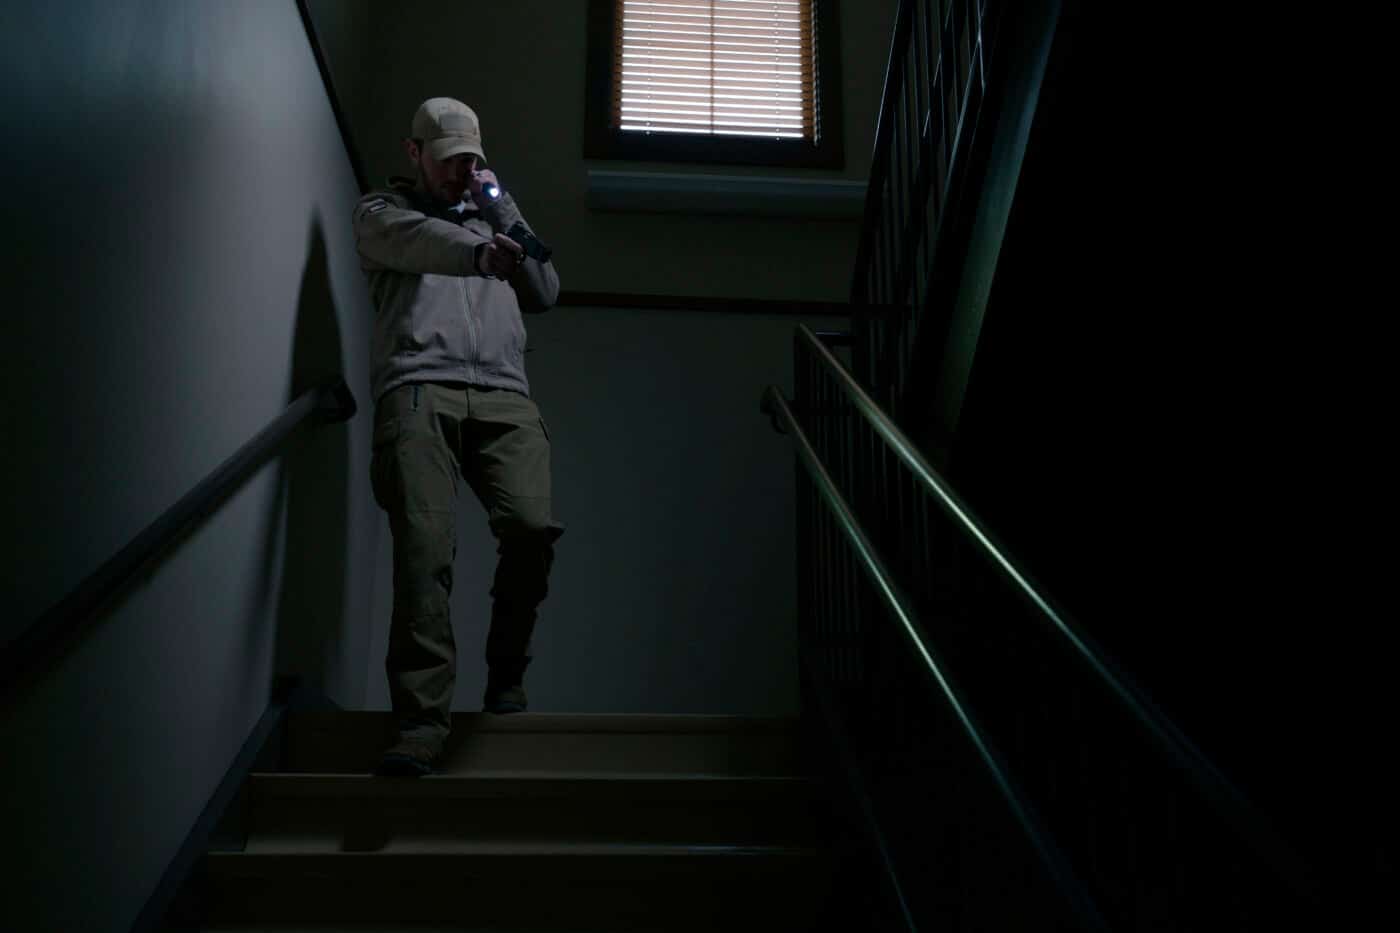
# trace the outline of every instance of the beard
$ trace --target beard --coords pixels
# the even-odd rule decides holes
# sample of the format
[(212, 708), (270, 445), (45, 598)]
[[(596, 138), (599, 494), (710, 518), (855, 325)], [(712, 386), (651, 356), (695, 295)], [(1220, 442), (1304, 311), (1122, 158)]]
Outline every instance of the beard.
[(417, 164), (417, 181), (419, 189), (425, 192), (435, 201), (448, 206), (453, 206), (459, 203), (465, 196), (465, 189), (460, 193), (456, 193), (451, 181), (445, 181), (437, 185), (432, 184), (423, 165), (423, 155), (421, 151)]

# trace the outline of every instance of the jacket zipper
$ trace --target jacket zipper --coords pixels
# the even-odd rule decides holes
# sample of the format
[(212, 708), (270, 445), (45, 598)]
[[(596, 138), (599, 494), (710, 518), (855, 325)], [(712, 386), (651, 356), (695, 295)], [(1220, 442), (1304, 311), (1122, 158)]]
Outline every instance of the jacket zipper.
[(461, 289), (468, 342), (466, 365), (469, 379), (475, 379), (477, 375), (476, 370), (478, 362), (479, 352), (477, 336), (474, 332), (471, 311), (471, 304), (468, 294), (466, 277), (457, 277)]

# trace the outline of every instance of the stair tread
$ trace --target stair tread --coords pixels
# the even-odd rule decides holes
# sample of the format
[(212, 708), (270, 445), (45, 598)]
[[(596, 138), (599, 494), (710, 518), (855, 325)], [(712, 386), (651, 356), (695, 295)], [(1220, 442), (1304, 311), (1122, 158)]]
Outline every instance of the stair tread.
[(288, 845), (336, 846), (345, 851), (379, 851), (424, 839), (436, 846), (448, 841), (596, 844), (783, 845), (807, 844), (820, 836), (827, 805), (819, 785), (806, 778), (736, 778), (703, 776), (650, 778), (515, 776), (432, 776), (415, 779), (378, 778), (365, 775), (258, 774), (250, 783), (248, 838)]
[(431, 856), (435, 860), (468, 861), (518, 857), (543, 857), (570, 861), (603, 858), (714, 858), (752, 856), (775, 858), (826, 858), (832, 853), (827, 846), (775, 844), (713, 844), (616, 842), (612, 843), (582, 843), (571, 841), (486, 841), (463, 839), (419, 839), (388, 843), (385, 848), (373, 851), (343, 851), (338, 840), (322, 838), (268, 839), (253, 837), (244, 852), (209, 852), (207, 858), (220, 863), (244, 862), (268, 857), (297, 859), (302, 861)]
[[(800, 719), (796, 717), (714, 714), (645, 714), (543, 713), (529, 712), (505, 715), (480, 713), (454, 712), (451, 718), (453, 733), (494, 732), (641, 733), (683, 734), (692, 733), (749, 733), (788, 734), (798, 731)], [(381, 711), (300, 710), (289, 713), (289, 718), (300, 726), (332, 726), (342, 728), (369, 728), (389, 722), (390, 713)]]
[(799, 931), (815, 929), (824, 895), (832, 890), (840, 857), (823, 847), (753, 846), (519, 844), (515, 843), (441, 850), (430, 847), (387, 853), (272, 852), (212, 855), (205, 861), (214, 929), (430, 930), (451, 929), (612, 933), (671, 930)]
[(309, 796), (426, 796), (522, 796), (555, 792), (587, 796), (639, 795), (758, 796), (816, 790), (817, 779), (800, 775), (743, 775), (704, 773), (609, 771), (553, 771), (513, 769), (435, 773), (412, 779), (382, 777), (368, 773), (300, 772), (255, 772), (248, 777), (251, 788), (259, 795), (290, 797)]
[[(694, 774), (763, 775), (798, 774), (806, 770), (795, 722), (771, 717), (545, 714), (524, 713), (504, 716), (457, 714), (443, 750), (439, 773), (540, 772), (592, 772), (612, 774)], [(284, 756), (276, 767), (286, 773), (368, 773), (374, 770), (383, 751), (394, 741), (393, 722), (388, 713), (307, 712), (294, 715), (288, 722)]]

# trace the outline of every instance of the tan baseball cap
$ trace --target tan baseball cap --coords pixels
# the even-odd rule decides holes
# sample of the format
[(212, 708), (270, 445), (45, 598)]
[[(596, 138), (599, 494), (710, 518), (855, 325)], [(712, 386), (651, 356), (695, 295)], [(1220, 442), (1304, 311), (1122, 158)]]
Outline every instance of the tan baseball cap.
[(476, 153), (484, 163), (486, 158), (481, 142), (480, 124), (475, 112), (460, 101), (445, 97), (436, 97), (424, 101), (415, 112), (412, 123), (412, 138), (424, 140), (425, 147), (433, 159), (440, 161), (462, 153)]

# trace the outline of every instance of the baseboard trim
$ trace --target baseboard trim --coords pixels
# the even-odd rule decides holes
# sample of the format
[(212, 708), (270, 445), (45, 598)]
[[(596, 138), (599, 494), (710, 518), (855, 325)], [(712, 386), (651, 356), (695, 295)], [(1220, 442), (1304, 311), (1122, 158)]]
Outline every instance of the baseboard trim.
[(634, 309), (806, 316), (853, 316), (853, 306), (847, 302), (812, 301), (623, 293), (580, 291), (561, 291), (555, 306), (564, 307), (589, 307), (623, 309)]
[(223, 816), (238, 795), (274, 733), (290, 709), (324, 705), (326, 701), (304, 687), (299, 676), (277, 677), (268, 707), (252, 730), (204, 809), (174, 857), (131, 928), (132, 933), (171, 933), (184, 927), (167, 923), (167, 917), (201, 858), (208, 850), (213, 836)]

